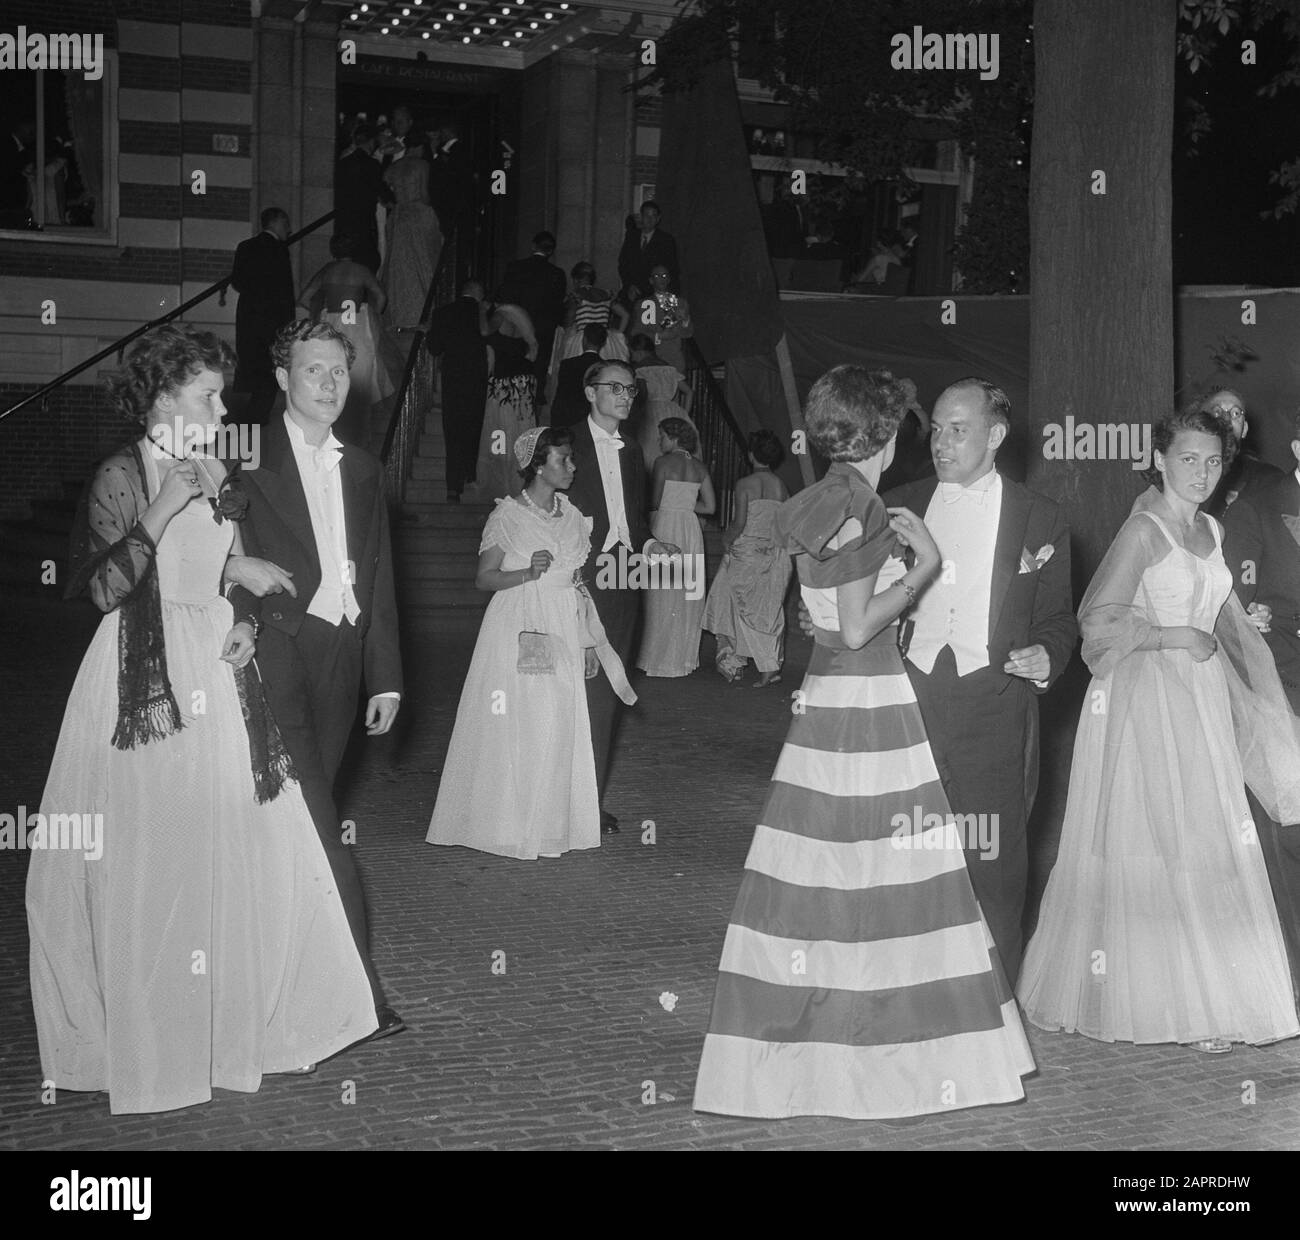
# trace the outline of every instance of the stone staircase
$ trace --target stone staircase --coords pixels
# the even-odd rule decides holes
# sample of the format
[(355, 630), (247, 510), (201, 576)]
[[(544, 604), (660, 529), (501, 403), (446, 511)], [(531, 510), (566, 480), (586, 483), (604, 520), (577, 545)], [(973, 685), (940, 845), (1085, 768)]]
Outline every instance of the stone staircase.
[[(394, 551), (399, 605), (404, 622), (445, 631), (476, 630), (491, 596), (474, 587), (481, 531), (492, 509), (491, 502), (473, 503), (469, 491), (461, 504), (446, 503), (445, 452), (439, 408), (435, 406), (426, 416), (402, 507), (394, 523)], [(721, 531), (707, 521), (704, 528), (707, 577), (712, 580), (722, 554)]]
[(393, 539), (398, 599), (403, 620), (422, 628), (435, 627), (444, 632), (477, 628), (491, 596), (474, 586), (480, 537), (493, 504), (472, 502), (472, 490), (461, 504), (446, 502), (446, 454), (439, 407), (435, 405), (426, 415), (401, 510), (394, 518)]

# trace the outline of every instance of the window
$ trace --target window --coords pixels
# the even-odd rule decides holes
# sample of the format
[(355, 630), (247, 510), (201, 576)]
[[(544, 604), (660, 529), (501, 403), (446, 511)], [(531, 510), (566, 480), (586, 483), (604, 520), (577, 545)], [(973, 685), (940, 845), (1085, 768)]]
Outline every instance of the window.
[(116, 227), (116, 56), (105, 54), (102, 76), (92, 81), (80, 70), (39, 69), (0, 74), (0, 238), (115, 242)]

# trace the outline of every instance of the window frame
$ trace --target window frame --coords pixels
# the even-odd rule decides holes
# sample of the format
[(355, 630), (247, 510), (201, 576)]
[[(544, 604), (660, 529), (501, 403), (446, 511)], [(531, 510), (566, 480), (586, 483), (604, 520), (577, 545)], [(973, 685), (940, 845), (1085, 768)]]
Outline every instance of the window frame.
[[(24, 241), (38, 244), (85, 245), (117, 248), (120, 203), (119, 182), (120, 135), (119, 131), (118, 54), (116, 49), (104, 48), (103, 76), (100, 81), (104, 101), (104, 120), (103, 177), (100, 210), (104, 223), (93, 228), (65, 224), (45, 225), (30, 229), (0, 229), (0, 243)], [(44, 150), (45, 125), (44, 76), (48, 69), (29, 70), (35, 74), (36, 138), (37, 150)], [(36, 216), (44, 215), (45, 190), (44, 176), (37, 176)], [(77, 70), (62, 70), (69, 74)]]

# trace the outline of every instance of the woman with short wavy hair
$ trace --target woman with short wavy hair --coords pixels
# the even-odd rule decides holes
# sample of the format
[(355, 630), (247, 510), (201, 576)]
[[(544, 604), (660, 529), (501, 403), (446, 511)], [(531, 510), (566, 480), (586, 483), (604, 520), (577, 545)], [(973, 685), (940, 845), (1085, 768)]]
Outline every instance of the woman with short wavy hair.
[(235, 615), (220, 586), (247, 501), (217, 458), (207, 453), (224, 411), (221, 394), (234, 355), (218, 337), (188, 324), (172, 324), (143, 335), (110, 385), (110, 398), (138, 433), (99, 464), (77, 515), (68, 596), (85, 593), (103, 613), (70, 695), (40, 809), (48, 823), (77, 821), (70, 839), (47, 839), (32, 852), (27, 884), (32, 993), (44, 1078), (60, 1089), (107, 1092), (113, 1114), (164, 1111), (208, 1101), (214, 1088), (256, 1092), (265, 1074), (299, 1070), (363, 1038), (376, 1028), (373, 999), (331, 873), (255, 670), (256, 622)]

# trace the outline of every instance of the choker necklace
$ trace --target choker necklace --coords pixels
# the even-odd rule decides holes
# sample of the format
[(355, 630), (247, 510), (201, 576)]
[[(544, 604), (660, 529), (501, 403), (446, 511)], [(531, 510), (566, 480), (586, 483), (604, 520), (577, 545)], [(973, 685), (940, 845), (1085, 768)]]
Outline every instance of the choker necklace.
[(534, 501), (525, 489), (521, 494), (527, 505), (544, 518), (552, 519), (559, 516), (560, 512), (559, 496), (558, 491), (554, 493), (552, 507), (550, 511), (544, 509)]

